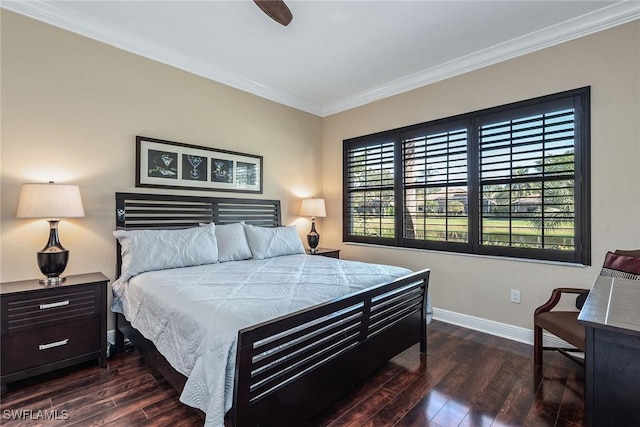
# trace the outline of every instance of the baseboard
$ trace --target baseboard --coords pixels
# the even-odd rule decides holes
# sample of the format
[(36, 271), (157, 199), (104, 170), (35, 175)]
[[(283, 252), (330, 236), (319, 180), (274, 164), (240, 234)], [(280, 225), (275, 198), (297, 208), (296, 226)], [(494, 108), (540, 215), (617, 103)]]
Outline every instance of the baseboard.
[[(434, 307), (433, 310), (433, 318), (440, 321), (464, 327), (470, 329), (486, 333), (526, 344), (533, 345), (533, 330), (469, 315), (459, 313)], [(552, 335), (545, 333), (543, 335), (543, 343), (545, 346), (573, 348), (570, 344)]]

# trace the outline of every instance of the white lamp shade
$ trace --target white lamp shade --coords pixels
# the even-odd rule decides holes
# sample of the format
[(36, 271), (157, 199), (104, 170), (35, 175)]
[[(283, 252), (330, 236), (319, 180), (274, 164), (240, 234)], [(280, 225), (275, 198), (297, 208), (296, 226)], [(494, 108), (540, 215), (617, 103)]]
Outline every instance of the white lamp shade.
[(324, 199), (317, 199), (303, 199), (301, 203), (300, 214), (301, 216), (316, 217), (326, 217), (325, 203)]
[(67, 185), (49, 183), (45, 184), (23, 184), (21, 190), (18, 206), (17, 215), (18, 218), (62, 218), (83, 217), (85, 216), (79, 188), (77, 185)]

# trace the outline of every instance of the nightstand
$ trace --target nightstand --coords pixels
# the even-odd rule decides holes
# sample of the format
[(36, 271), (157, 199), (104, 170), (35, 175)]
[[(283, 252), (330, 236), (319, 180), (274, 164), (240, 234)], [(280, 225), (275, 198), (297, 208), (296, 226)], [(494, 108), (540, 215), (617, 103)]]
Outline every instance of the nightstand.
[(307, 254), (312, 255), (317, 255), (334, 258), (339, 258), (340, 250), (338, 249), (324, 248), (318, 247), (315, 252), (312, 252), (311, 249), (305, 249)]
[(1, 375), (0, 380), (3, 390), (8, 383), (94, 359), (98, 359), (100, 367), (106, 368), (107, 286), (108, 278), (101, 273), (84, 274), (67, 276), (65, 281), (55, 286), (45, 286), (34, 280), (0, 283), (1, 356)]

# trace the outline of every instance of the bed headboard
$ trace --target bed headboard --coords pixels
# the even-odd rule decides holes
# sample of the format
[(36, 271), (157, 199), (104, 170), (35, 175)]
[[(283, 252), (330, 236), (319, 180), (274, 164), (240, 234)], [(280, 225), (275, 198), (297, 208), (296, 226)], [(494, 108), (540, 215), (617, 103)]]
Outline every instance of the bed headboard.
[[(243, 221), (248, 224), (259, 226), (274, 227), (281, 225), (280, 200), (228, 198), (155, 194), (131, 193), (115, 193), (116, 199), (116, 229), (163, 229), (197, 227), (201, 223), (210, 223), (223, 224), (234, 223)], [(120, 277), (122, 260), (120, 242), (116, 246), (116, 277)]]
[(117, 192), (116, 197), (116, 228), (134, 229), (167, 228), (179, 228), (194, 227), (202, 223), (214, 222), (218, 224), (225, 224), (243, 221), (248, 224), (259, 226), (273, 227), (281, 225), (280, 200), (248, 199), (157, 194), (123, 193)]

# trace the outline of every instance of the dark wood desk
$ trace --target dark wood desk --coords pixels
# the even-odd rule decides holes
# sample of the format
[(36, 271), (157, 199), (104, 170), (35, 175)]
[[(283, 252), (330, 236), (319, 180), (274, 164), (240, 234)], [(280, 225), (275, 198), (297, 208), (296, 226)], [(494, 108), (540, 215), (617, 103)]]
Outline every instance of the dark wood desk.
[(607, 277), (598, 277), (593, 286), (577, 320), (586, 326), (585, 378), (586, 394), (586, 427), (615, 426), (640, 426), (640, 282), (636, 280), (618, 279)]

